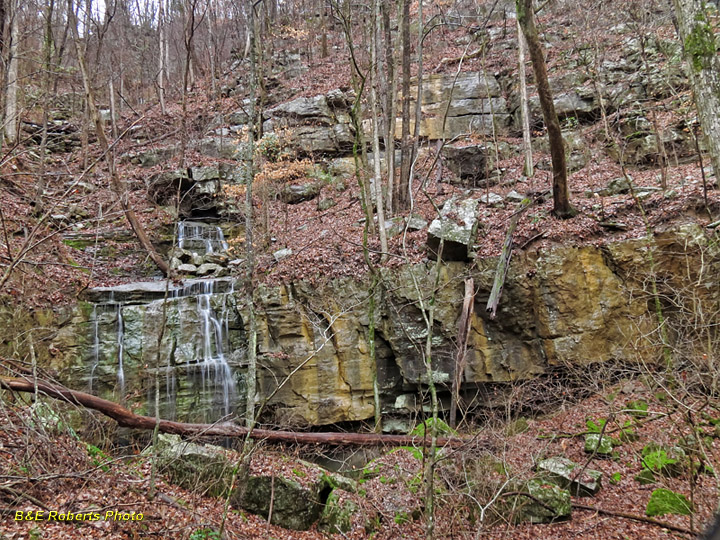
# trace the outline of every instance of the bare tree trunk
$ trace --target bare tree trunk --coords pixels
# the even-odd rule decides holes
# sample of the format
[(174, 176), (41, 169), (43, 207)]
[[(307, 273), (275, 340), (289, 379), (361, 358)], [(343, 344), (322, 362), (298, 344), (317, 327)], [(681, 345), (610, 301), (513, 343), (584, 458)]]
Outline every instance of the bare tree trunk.
[(716, 53), (716, 41), (715, 30), (705, 9), (706, 3), (702, 0), (673, 0), (681, 40), (683, 44), (684, 53), (689, 65), (690, 81), (700, 122), (715, 173), (720, 176), (720, 59)]
[(532, 61), (540, 103), (543, 114), (544, 122), (547, 129), (553, 170), (553, 194), (554, 204), (553, 213), (559, 218), (568, 218), (576, 215), (576, 211), (570, 206), (564, 143), (559, 121), (554, 106), (552, 95), (550, 90), (545, 60), (541, 46), (537, 29), (535, 25), (532, 0), (516, 0), (517, 20), (527, 41), (528, 51)]
[(115, 91), (113, 78), (112, 73), (109, 78), (108, 85), (108, 89), (110, 101), (111, 130), (113, 139), (117, 139), (118, 137), (117, 116)]
[(159, 0), (158, 36), (159, 44), (158, 67), (157, 83), (158, 89), (158, 95), (162, 114), (166, 116), (167, 112), (165, 98), (166, 91), (165, 88), (165, 76), (166, 66), (165, 62), (166, 58), (165, 53), (166, 42), (167, 38), (166, 33), (166, 17), (164, 7), (165, 0)]
[(18, 84), (18, 53), (19, 25), (18, 0), (9, 0), (8, 6), (9, 16), (9, 33), (10, 41), (8, 49), (8, 59), (7, 78), (4, 125), (4, 133), (6, 142), (10, 144), (16, 144), (18, 136), (18, 104), (17, 100)]
[(250, 64), (249, 99), (249, 124), (245, 163), (246, 196), (244, 209), (245, 221), (246, 270), (245, 281), (245, 301), (248, 312), (248, 333), (246, 391), (246, 425), (250, 430), (255, 424), (255, 419), (257, 364), (256, 356), (257, 342), (257, 324), (255, 314), (253, 291), (254, 259), (253, 236), (253, 216), (252, 189), (254, 178), (254, 146), (259, 117), (256, 107), (256, 93), (258, 81), (257, 51), (257, 22), (253, 0), (247, 2), (250, 17), (248, 30), (250, 38), (249, 54)]
[(40, 148), (40, 164), (36, 188), (35, 205), (34, 214), (40, 216), (43, 212), (43, 196), (47, 183), (46, 172), (48, 129), (50, 101), (50, 95), (52, 72), (52, 21), (54, 9), (54, 0), (48, 0), (45, 16), (45, 27), (43, 43), (43, 64), (44, 70), (42, 92), (43, 113), (42, 118), (42, 132)]
[(73, 33), (77, 58), (83, 80), (86, 102), (90, 116), (94, 123), (96, 131), (96, 135), (101, 148), (105, 153), (113, 189), (120, 200), (125, 215), (139, 241), (150, 257), (165, 275), (170, 274), (170, 269), (167, 263), (155, 249), (135, 213), (130, 207), (126, 191), (116, 171), (114, 158), (105, 134), (102, 123), (95, 104), (94, 95), (90, 83), (89, 76), (85, 62), (85, 56), (80, 45), (77, 26), (77, 21), (74, 16), (74, 11), (70, 9), (73, 15), (73, 20), (70, 25)]
[(375, 182), (375, 196), (379, 235), (382, 253), (381, 262), (385, 260), (388, 249), (383, 200), (383, 182), (380, 161), (380, 157), (377, 94), (377, 88), (379, 81), (379, 66), (377, 60), (377, 51), (378, 47), (380, 18), (379, 0), (373, 0), (373, 24), (371, 34), (371, 65), (370, 100), (373, 135), (373, 159)]
[(401, 143), (401, 159), (400, 176), (397, 183), (394, 198), (397, 210), (403, 210), (407, 208), (409, 203), (409, 184), (410, 170), (412, 158), (411, 153), (412, 149), (410, 135), (410, 55), (411, 51), (410, 40), (410, 0), (403, 0), (401, 32), (402, 52), (402, 90)]
[(534, 174), (534, 168), (532, 150), (528, 101), (528, 96), (526, 79), (525, 56), (525, 40), (518, 20), (517, 24), (518, 44), (518, 58), (519, 74), (520, 94), (521, 116), (523, 135), (523, 150), (525, 158), (524, 163), (524, 175), (531, 178)]
[(472, 277), (465, 278), (465, 287), (464, 298), (458, 331), (458, 350), (455, 365), (455, 369), (452, 386), (452, 390), (450, 414), (450, 426), (455, 428), (457, 424), (457, 411), (459, 404), (459, 394), (466, 363), (467, 348), (471, 325), (471, 318), (473, 313), (475, 292), (474, 291), (474, 281)]
[(395, 141), (397, 80), (395, 73), (395, 57), (391, 30), (390, 7), (387, 0), (382, 0), (382, 19), (385, 47), (385, 77), (381, 77), (382, 85), (382, 92), (384, 93), (383, 110), (384, 131), (383, 135), (385, 150), (385, 161), (387, 173), (387, 194), (386, 207), (388, 214), (392, 215), (394, 207), (393, 200), (395, 189)]

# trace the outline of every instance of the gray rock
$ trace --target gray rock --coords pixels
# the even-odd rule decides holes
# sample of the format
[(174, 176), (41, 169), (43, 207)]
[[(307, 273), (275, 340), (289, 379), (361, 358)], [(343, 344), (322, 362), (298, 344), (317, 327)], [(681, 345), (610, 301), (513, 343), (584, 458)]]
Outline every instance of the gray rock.
[(127, 162), (147, 168), (148, 167), (152, 167), (170, 159), (178, 153), (178, 148), (174, 146), (162, 148), (129, 154), (124, 154), (120, 159), (121, 162)]
[(251, 476), (246, 479), (241, 489), (231, 496), (231, 502), (243, 509), (267, 518), (269, 514), (271, 501), (273, 510), (271, 520), (273, 525), (295, 530), (307, 530), (318, 520), (323, 509), (321, 497), (321, 490), (326, 485), (324, 481), (311, 482), (305, 487), (298, 482), (286, 478), (266, 476)]
[(441, 217), (433, 220), (428, 229), (428, 238), (427, 242), (430, 253), (436, 257), (442, 239), (443, 243), (442, 258), (446, 260), (458, 260), (463, 261), (468, 259), (468, 249), (474, 242), (472, 235), (477, 219), (476, 212), (477, 200), (473, 199), (459, 200), (453, 197), (446, 202), (441, 211)]
[(575, 478), (580, 471), (578, 465), (565, 457), (559, 456), (541, 461), (537, 467), (538, 471), (545, 474), (549, 479), (561, 487), (569, 490), (572, 495), (579, 496), (593, 496), (597, 494), (601, 487), (601, 481), (602, 473), (596, 470), (586, 469), (582, 472), (582, 478)]
[(202, 445), (184, 441), (178, 435), (160, 434), (156, 448), (158, 455), (158, 465), (161, 472), (166, 475), (171, 482), (187, 489), (212, 496), (220, 496), (225, 494), (230, 487), (232, 478), (234, 465), (229, 461), (222, 449), (209, 445)]
[(605, 433), (601, 438), (599, 433), (590, 433), (585, 435), (585, 442), (584, 449), (586, 453), (593, 453), (600, 456), (608, 456), (612, 454), (613, 450), (613, 445), (611, 437)]
[(484, 194), (480, 196), (479, 201), (489, 206), (502, 206), (504, 201), (503, 197), (497, 194), (493, 193), (487, 193), (489, 194)]
[[(452, 74), (430, 74), (423, 79), (422, 108), (425, 114), (420, 127), (420, 135), (435, 140), (444, 137), (448, 139), (463, 134), (474, 132), (488, 134), (492, 132), (494, 119), (496, 132), (503, 132), (510, 120), (507, 104), (502, 94), (498, 81), (492, 74), (481, 72), (466, 72), (458, 75)], [(402, 121), (398, 119), (396, 133), (400, 133)], [(417, 87), (411, 87), (411, 95), (417, 96)], [(445, 109), (449, 114), (445, 117)]]
[(407, 227), (409, 231), (416, 231), (425, 229), (428, 225), (428, 221), (419, 216), (415, 215), (411, 215), (407, 220)]
[(505, 491), (520, 493), (502, 498), (502, 503), (498, 506), (505, 519), (516, 524), (525, 522), (534, 523), (548, 523), (568, 519), (571, 514), (571, 499), (570, 492), (557, 486), (536, 478), (520, 484), (516, 483), (510, 484)]
[(351, 519), (358, 509), (357, 505), (341, 491), (336, 489), (330, 493), (324, 507), (318, 526), (318, 530), (333, 534), (349, 532), (352, 526)]
[(488, 160), (487, 153), (487, 148), (483, 145), (475, 145), (463, 147), (448, 146), (442, 148), (442, 155), (444, 163), (461, 181), (464, 186), (471, 187), (478, 187), (485, 184), (480, 181), (486, 179), (488, 170), (487, 164)]
[(322, 211), (326, 211), (333, 207), (337, 204), (335, 200), (331, 198), (326, 198), (318, 200), (317, 207), (317, 209), (322, 212)]
[(218, 264), (212, 263), (203, 263), (197, 270), (197, 274), (202, 276), (214, 273), (216, 274), (224, 268)]
[(513, 190), (506, 194), (505, 198), (508, 202), (519, 203), (523, 201), (526, 197), (523, 195), (514, 190)]
[(195, 264), (184, 263), (177, 267), (178, 272), (182, 273), (193, 274), (197, 273), (198, 272), (198, 268)]
[(235, 137), (224, 137), (210, 136), (199, 140), (194, 145), (195, 149), (202, 154), (210, 157), (235, 160), (241, 160), (245, 152), (246, 147), (245, 143), (239, 143)]
[(337, 178), (347, 179), (355, 175), (355, 161), (353, 157), (339, 157), (331, 160), (328, 165), (328, 172)]
[(296, 204), (316, 198), (320, 194), (321, 186), (318, 182), (309, 182), (302, 184), (290, 184), (285, 186), (280, 193), (280, 199), (287, 204)]
[(279, 128), (287, 128), (289, 148), (299, 155), (341, 155), (352, 150), (354, 139), (354, 133), (350, 123), (349, 108), (349, 99), (341, 90), (332, 90), (327, 96), (301, 97), (269, 109), (262, 114), (265, 120), (263, 127), (266, 132), (271, 132)]
[(279, 262), (284, 259), (292, 255), (294, 251), (290, 248), (284, 248), (273, 253), (273, 256), (277, 262)]
[(614, 195), (627, 193), (631, 190), (628, 181), (623, 177), (619, 177), (610, 181), (607, 186), (603, 189), (598, 191), (597, 193), (602, 196), (614, 196)]

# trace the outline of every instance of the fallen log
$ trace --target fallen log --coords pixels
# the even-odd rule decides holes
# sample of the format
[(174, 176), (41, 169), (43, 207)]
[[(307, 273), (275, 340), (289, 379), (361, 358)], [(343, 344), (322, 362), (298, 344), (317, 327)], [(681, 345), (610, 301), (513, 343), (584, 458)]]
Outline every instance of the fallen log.
[[(429, 446), (431, 441), (425, 437), (368, 433), (319, 432), (297, 432), (260, 429), (251, 429), (232, 422), (226, 422), (214, 424), (192, 424), (160, 419), (157, 423), (161, 432), (189, 436), (226, 437), (239, 438), (249, 436), (253, 439), (284, 443), (365, 446)], [(136, 414), (118, 404), (84, 392), (73, 390), (41, 380), (26, 378), (0, 377), (0, 388), (18, 392), (35, 393), (36, 389), (39, 394), (97, 411), (116, 421), (119, 426), (136, 429), (153, 430), (156, 424), (156, 418)], [(456, 448), (469, 444), (470, 441), (455, 437), (453, 438), (437, 438), (437, 445)]]
[(495, 320), (498, 306), (508, 271), (513, 248), (513, 235), (522, 214), (531, 206), (532, 202), (528, 197), (522, 201), (521, 206), (513, 215), (507, 230), (506, 236), (496, 270), (493, 286), (487, 303), (486, 312), (488, 312), (491, 320)]

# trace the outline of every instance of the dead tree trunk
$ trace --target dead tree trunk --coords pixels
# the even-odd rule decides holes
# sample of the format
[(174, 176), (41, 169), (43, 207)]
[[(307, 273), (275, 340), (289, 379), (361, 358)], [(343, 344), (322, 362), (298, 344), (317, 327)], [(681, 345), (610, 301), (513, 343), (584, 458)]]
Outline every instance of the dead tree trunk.
[[(75, 405), (98, 411), (116, 421), (119, 426), (136, 429), (151, 430), (155, 429), (157, 423), (161, 432), (186, 436), (229, 437), (238, 438), (250, 435), (252, 439), (295, 444), (311, 444), (380, 446), (384, 445), (415, 446), (429, 446), (430, 439), (420, 436), (386, 435), (370, 433), (316, 432), (298, 432), (252, 429), (230, 422), (211, 424), (195, 424), (164, 420), (157, 421), (155, 417), (138, 415), (118, 404), (84, 392), (76, 391), (41, 380), (24, 378), (0, 377), (0, 388), (17, 392), (38, 393)], [(460, 438), (438, 438), (437, 445), (456, 448), (466, 445), (470, 442)]]
[(18, 9), (19, 5), (17, 0), (11, 0), (9, 3), (9, 35), (10, 41), (9, 46), (6, 89), (5, 106), (4, 131), (5, 139), (9, 144), (16, 144), (18, 136), (18, 104), (17, 100), (18, 84), (18, 65), (19, 61), (18, 54), (19, 28), (19, 16)]
[(495, 318), (497, 310), (509, 267), (512, 251), (512, 239), (519, 220), (521, 216), (530, 206), (531, 202), (529, 199), (525, 199), (522, 206), (512, 217), (508, 229), (496, 270), (493, 286), (487, 305), (486, 310), (490, 315), (491, 320)]
[(521, 120), (523, 131), (523, 153), (525, 158), (524, 163), (524, 174), (530, 179), (534, 174), (534, 167), (532, 153), (532, 147), (529, 116), (528, 96), (526, 80), (525, 57), (525, 40), (519, 22), (517, 22), (518, 40), (518, 56), (519, 76), (520, 92)]

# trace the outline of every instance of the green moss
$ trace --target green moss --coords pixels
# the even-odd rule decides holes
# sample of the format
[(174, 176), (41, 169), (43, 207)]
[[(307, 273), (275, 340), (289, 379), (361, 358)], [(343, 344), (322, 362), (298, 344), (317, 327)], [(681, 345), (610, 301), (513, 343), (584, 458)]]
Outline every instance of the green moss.
[(636, 400), (627, 403), (626, 406), (627, 412), (631, 415), (637, 418), (647, 417), (648, 413), (648, 403), (643, 400)]
[[(458, 435), (457, 431), (452, 428), (442, 420), (438, 419), (435, 425), (438, 436), (456, 436)], [(434, 420), (430, 418), (419, 424), (411, 431), (410, 435), (420, 437), (424, 437), (426, 433), (426, 426), (430, 429), (433, 425)]]
[(65, 245), (74, 249), (81, 250), (85, 250), (85, 248), (94, 244), (96, 240), (92, 239), (66, 238), (62, 240)]
[(646, 516), (661, 516), (666, 514), (689, 515), (693, 512), (692, 504), (684, 495), (665, 489), (660, 488), (653, 491), (646, 507)]
[(587, 419), (586, 422), (587, 431), (591, 433), (600, 433), (605, 425), (607, 421), (606, 419), (600, 419), (596, 422), (591, 419)]
[(529, 424), (527, 418), (521, 417), (506, 425), (505, 432), (507, 436), (512, 436), (526, 432), (529, 428)]
[(696, 23), (685, 40), (684, 44), (686, 52), (689, 56), (691, 65), (696, 72), (701, 71), (705, 66), (706, 61), (710, 60), (715, 55), (717, 47), (713, 30), (704, 14), (700, 12), (695, 19)]
[(190, 535), (190, 540), (218, 540), (221, 538), (220, 533), (212, 529), (208, 528), (204, 528), (193, 531)]
[(394, 522), (399, 525), (405, 524), (410, 522), (411, 520), (411, 516), (406, 512), (402, 512), (402, 511), (397, 513), (394, 517)]
[(408, 487), (409, 491), (413, 494), (417, 494), (419, 491), (423, 483), (423, 474), (421, 471), (411, 478), (408, 483)]
[(685, 462), (685, 453), (680, 447), (664, 447), (651, 442), (642, 449), (642, 464), (643, 468), (654, 473), (659, 473), (665, 476), (677, 476), (682, 473)]

